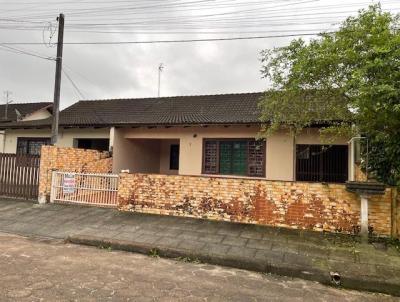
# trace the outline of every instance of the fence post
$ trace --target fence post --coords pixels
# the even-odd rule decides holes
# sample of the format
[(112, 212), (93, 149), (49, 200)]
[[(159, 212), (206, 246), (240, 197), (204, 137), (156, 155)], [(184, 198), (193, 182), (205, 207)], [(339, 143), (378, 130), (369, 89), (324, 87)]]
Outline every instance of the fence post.
[(50, 193), (50, 203), (54, 203), (56, 191), (57, 175), (57, 171), (52, 171)]

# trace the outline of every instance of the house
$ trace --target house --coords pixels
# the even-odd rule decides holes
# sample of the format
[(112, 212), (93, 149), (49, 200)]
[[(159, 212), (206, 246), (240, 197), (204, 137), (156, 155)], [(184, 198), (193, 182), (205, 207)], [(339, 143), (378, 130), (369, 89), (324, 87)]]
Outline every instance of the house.
[[(113, 154), (113, 169), (115, 173), (125, 170), (135, 173), (145, 173), (191, 175), (223, 175), (262, 178), (270, 180), (336, 182), (345, 182), (353, 173), (351, 167), (347, 139), (343, 138), (335, 141), (332, 146), (324, 148), (318, 133), (319, 124), (306, 129), (295, 139), (285, 131), (280, 131), (265, 140), (257, 140), (261, 125), (259, 120), (260, 112), (258, 104), (264, 93), (242, 93), (236, 94), (202, 95), (153, 98), (80, 101), (62, 111), (60, 115), (60, 132), (58, 146), (84, 148), (102, 150), (111, 150)], [(0, 128), (5, 130), (5, 152), (15, 153), (19, 151), (19, 141), (42, 138), (42, 143), (48, 143), (50, 136), (51, 118), (36, 120), (15, 121), (1, 124)]]
[[(13, 122), (39, 120), (48, 118), (52, 116), (52, 103), (48, 102), (38, 102), (34, 103), (14, 103), (6, 105), (0, 105), (0, 125), (6, 123)], [(5, 153), (5, 130), (0, 131), (0, 153)], [(13, 152), (14, 154), (16, 150)]]

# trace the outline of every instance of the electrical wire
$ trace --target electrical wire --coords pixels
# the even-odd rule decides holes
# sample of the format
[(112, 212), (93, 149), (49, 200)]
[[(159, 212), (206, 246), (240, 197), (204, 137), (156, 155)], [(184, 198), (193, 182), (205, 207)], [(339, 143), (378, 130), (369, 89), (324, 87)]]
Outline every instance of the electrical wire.
[[(179, 43), (202, 42), (212, 42), (223, 41), (246, 40), (266, 39), (273, 38), (293, 37), (304, 36), (316, 36), (321, 34), (321, 32), (314, 32), (312, 33), (302, 33), (294, 34), (274, 35), (258, 36), (240, 37), (218, 38), (191, 39), (167, 40), (160, 40), (138, 41), (102, 41), (80, 42), (64, 42), (64, 45), (115, 45), (138, 44), (146, 44), (169, 43)], [(42, 43), (38, 42), (2, 42), (1, 45), (42, 45)], [(322, 34), (330, 34), (335, 32), (326, 32)]]
[(54, 58), (42, 55), (32, 52), (27, 51), (22, 49), (15, 48), (7, 45), (3, 43), (0, 43), (0, 50), (11, 52), (17, 54), (21, 54), (35, 57), (47, 60), (51, 60), (53, 61), (56, 59)]
[(62, 70), (62, 71), (72, 85), (73, 87), (79, 95), (81, 97), (79, 98), (85, 99), (85, 96), (84, 95), (75, 83), (67, 72), (63, 69)]

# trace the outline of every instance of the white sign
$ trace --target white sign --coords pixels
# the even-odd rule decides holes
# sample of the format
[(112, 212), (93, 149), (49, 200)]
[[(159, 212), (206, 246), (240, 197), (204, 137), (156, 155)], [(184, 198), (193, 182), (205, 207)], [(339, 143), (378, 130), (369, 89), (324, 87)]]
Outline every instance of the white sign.
[(63, 181), (63, 186), (62, 184), (63, 189), (63, 193), (66, 194), (71, 194), (75, 192), (75, 184), (76, 186), (75, 175), (73, 174), (65, 174)]

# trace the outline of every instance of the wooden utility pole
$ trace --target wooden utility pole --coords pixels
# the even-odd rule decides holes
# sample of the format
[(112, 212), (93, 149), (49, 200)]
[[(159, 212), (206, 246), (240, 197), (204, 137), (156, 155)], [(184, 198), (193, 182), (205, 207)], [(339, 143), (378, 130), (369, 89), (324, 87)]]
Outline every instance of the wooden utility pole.
[(53, 112), (52, 131), (51, 140), (51, 144), (54, 145), (56, 144), (58, 139), (59, 117), (60, 93), (61, 84), (62, 64), (63, 45), (64, 31), (64, 15), (61, 13), (57, 19), (58, 21), (58, 37), (57, 50), (56, 65), (55, 82), (54, 93)]

